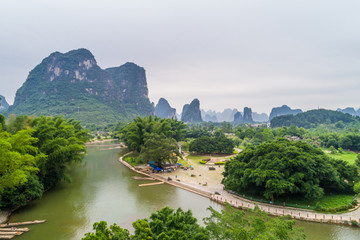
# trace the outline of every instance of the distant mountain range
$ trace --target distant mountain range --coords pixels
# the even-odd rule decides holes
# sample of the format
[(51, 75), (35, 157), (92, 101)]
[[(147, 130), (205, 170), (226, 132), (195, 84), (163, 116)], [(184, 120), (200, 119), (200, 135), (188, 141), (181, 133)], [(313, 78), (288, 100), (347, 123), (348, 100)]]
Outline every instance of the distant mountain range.
[(13, 113), (17, 115), (63, 115), (67, 118), (73, 118), (82, 121), (85, 125), (94, 124), (103, 124), (112, 123), (129, 120), (137, 116), (145, 116), (153, 113), (153, 108), (148, 97), (148, 91), (144, 67), (143, 68), (133, 63), (127, 63), (121, 66), (105, 69), (100, 68), (91, 52), (85, 49), (79, 49), (65, 53), (55, 52), (46, 58), (30, 72), (24, 84), (18, 89), (13, 106), (8, 109), (8, 113)]
[(185, 104), (183, 107), (182, 113), (181, 116), (181, 121), (186, 122), (196, 123), (197, 122), (203, 122), (200, 109), (200, 102), (198, 99), (194, 99), (190, 104)]
[(271, 121), (271, 127), (275, 127), (290, 126), (294, 125), (299, 127), (308, 128), (314, 128), (321, 124), (335, 124), (339, 122), (339, 125), (348, 124), (358, 123), (360, 119), (359, 117), (354, 117), (349, 114), (345, 114), (339, 111), (328, 110), (324, 109), (318, 109), (314, 110), (311, 110), (293, 115), (294, 114), (285, 115), (274, 117)]
[(4, 96), (0, 95), (1, 100), (0, 101), (0, 112), (2, 112), (8, 109), (9, 108), (9, 104), (7, 102)]
[[(233, 122), (234, 120), (235, 115), (239, 112), (242, 117), (244, 114), (244, 112), (240, 112), (235, 108), (233, 109), (227, 108), (222, 112), (218, 112), (211, 110), (206, 111), (202, 109), (201, 112), (203, 120), (209, 122)], [(269, 117), (266, 113), (262, 113), (252, 112), (252, 118), (254, 122), (267, 122)], [(237, 118), (240, 115), (238, 114)]]
[(167, 100), (163, 98), (160, 98), (155, 108), (155, 115), (161, 118), (176, 118), (176, 109), (171, 107)]
[(356, 110), (352, 107), (348, 107), (344, 109), (337, 108), (339, 109), (336, 110), (343, 113), (347, 113), (353, 116), (360, 116), (360, 108)]
[[(94, 125), (101, 126), (121, 121), (129, 121), (137, 116), (146, 116), (150, 114), (165, 118), (175, 117), (186, 122), (199, 122), (203, 121), (245, 123), (266, 122), (283, 115), (294, 115), (302, 113), (302, 109), (292, 109), (286, 105), (273, 108), (269, 116), (265, 113), (257, 113), (246, 107), (243, 112), (228, 108), (221, 112), (200, 110), (200, 101), (196, 98), (189, 104), (185, 104), (180, 116), (165, 98), (161, 98), (155, 107), (149, 101), (145, 69), (133, 63), (126, 63), (118, 67), (102, 69), (98, 66), (95, 58), (88, 49), (77, 49), (66, 53), (54, 52), (47, 57), (31, 71), (23, 85), (17, 90), (14, 103), (10, 107), (5, 98), (1, 96), (1, 102), (0, 111), (6, 115), (13, 113), (17, 115), (62, 115), (67, 118), (72, 118), (82, 121), (84, 125)], [(336, 110), (354, 116), (360, 116), (360, 109), (356, 110), (348, 106), (348, 108)]]
[(270, 114), (269, 119), (270, 121), (275, 117), (283, 115), (294, 115), (304, 112), (300, 109), (292, 109), (286, 105), (284, 105), (280, 107), (276, 107), (272, 109)]

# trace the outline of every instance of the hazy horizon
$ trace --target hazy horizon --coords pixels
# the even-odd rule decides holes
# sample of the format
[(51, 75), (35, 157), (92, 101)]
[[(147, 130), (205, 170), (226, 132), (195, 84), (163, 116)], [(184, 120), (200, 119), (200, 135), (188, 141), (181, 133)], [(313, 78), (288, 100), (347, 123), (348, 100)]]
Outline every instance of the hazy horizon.
[(237, 108), (240, 112), (245, 107), (251, 107), (254, 112), (270, 114), (271, 108), (286, 104), (293, 109), (307, 110), (320, 108), (333, 109), (349, 107), (359, 108), (360, 96), (357, 91), (360, 87), (359, 75), (360, 53), (359, 41), (360, 33), (357, 28), (360, 16), (357, 12), (360, 6), (358, 1), (337, 2), (321, 1), (297, 1), (275, 0), (270, 2), (265, 0), (237, 1), (188, 0), (176, 1), (155, 0), (151, 1), (106, 1), (46, 1), (42, 0), (26, 1), (18, 0), (0, 3), (0, 20), (1, 33), (0, 59), (1, 93), (11, 105), (17, 89), (24, 83), (29, 72), (46, 57), (55, 51), (64, 52), (80, 48), (87, 48), (92, 52), (101, 68), (114, 67), (131, 61), (146, 69), (150, 101), (157, 103), (160, 97), (164, 97), (180, 113), (184, 104), (190, 103), (194, 98), (199, 98), (201, 109), (221, 111), (226, 108)]

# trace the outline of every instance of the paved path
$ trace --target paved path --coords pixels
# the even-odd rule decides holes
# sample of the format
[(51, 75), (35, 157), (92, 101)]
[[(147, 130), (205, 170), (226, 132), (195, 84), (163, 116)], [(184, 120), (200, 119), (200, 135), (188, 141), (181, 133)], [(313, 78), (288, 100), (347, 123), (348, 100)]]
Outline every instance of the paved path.
[(330, 214), (320, 213), (310, 210), (278, 206), (270, 204), (254, 202), (237, 196), (229, 193), (224, 190), (219, 193), (222, 195), (211, 195), (211, 199), (216, 202), (223, 203), (227, 202), (234, 207), (239, 208), (254, 209), (255, 204), (262, 210), (269, 213), (271, 215), (279, 216), (284, 215), (290, 215), (292, 218), (309, 221), (320, 222), (336, 223), (343, 224), (349, 223), (352, 221), (356, 221), (360, 224), (360, 207), (353, 211), (339, 214)]
[(274, 216), (289, 215), (293, 218), (301, 220), (317, 222), (322, 222), (342, 224), (350, 224), (351, 221), (357, 221), (360, 225), (360, 207), (353, 211), (339, 214), (332, 214), (318, 213), (314, 211), (296, 208), (286, 207), (270, 204), (256, 202), (237, 196), (226, 191), (222, 189), (217, 190), (221, 195), (215, 195), (213, 190), (211, 191), (205, 187), (195, 185), (183, 182), (178, 182), (173, 180), (169, 181), (167, 178), (163, 177), (159, 174), (144, 172), (137, 170), (132, 166), (126, 162), (122, 160), (122, 156), (119, 160), (120, 162), (132, 170), (138, 173), (155, 179), (166, 183), (189, 191), (209, 198), (214, 201), (223, 204), (226, 202), (233, 206), (233, 207), (247, 209), (254, 209), (255, 205), (256, 205), (262, 210)]

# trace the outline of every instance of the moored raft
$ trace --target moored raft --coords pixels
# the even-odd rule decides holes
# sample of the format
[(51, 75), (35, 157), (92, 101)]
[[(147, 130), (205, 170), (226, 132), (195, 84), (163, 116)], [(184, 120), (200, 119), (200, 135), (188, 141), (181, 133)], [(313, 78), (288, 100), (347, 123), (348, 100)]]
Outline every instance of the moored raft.
[(35, 221), (20, 222), (16, 223), (12, 223), (0, 224), (0, 228), (8, 227), (12, 227), (25, 225), (29, 225), (43, 223), (47, 220), (33, 220)]
[(0, 235), (0, 239), (11, 239), (16, 236), (14, 235)]
[(19, 235), (23, 234), (23, 232), (19, 232), (14, 231), (10, 232), (0, 232), (0, 237), (10, 235)]
[(14, 228), (16, 229), (10, 228), (0, 228), (0, 232), (14, 232), (12, 231), (21, 232), (27, 232), (31, 229), (27, 228)]
[(150, 180), (148, 181), (152, 180), (156, 180), (154, 178), (146, 177), (141, 177), (133, 176), (132, 178), (135, 180)]
[(154, 183), (140, 184), (137, 186), (143, 187), (144, 186), (148, 186), (157, 185), (164, 184), (164, 182), (154, 182)]

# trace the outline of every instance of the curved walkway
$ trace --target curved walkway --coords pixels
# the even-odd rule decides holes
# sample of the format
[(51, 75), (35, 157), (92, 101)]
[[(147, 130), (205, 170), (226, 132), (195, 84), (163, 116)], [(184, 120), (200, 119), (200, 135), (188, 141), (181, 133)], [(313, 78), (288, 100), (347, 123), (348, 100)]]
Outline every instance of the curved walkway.
[(288, 215), (295, 219), (316, 222), (332, 223), (349, 225), (353, 221), (357, 221), (360, 225), (360, 208), (355, 209), (357, 210), (339, 214), (332, 214), (320, 213), (310, 210), (286, 207), (279, 206), (270, 204), (262, 203), (255, 202), (235, 195), (230, 193), (223, 189), (219, 189), (218, 192), (222, 195), (215, 195), (214, 192), (201, 186), (193, 185), (187, 183), (170, 180), (170, 181), (166, 178), (154, 173), (143, 172), (136, 169), (120, 157), (119, 161), (124, 165), (135, 172), (153, 178), (157, 180), (173, 186), (181, 188), (208, 198), (219, 203), (223, 204), (226, 202), (232, 206), (237, 208), (248, 209), (253, 209), (256, 205), (262, 210), (274, 216)]

